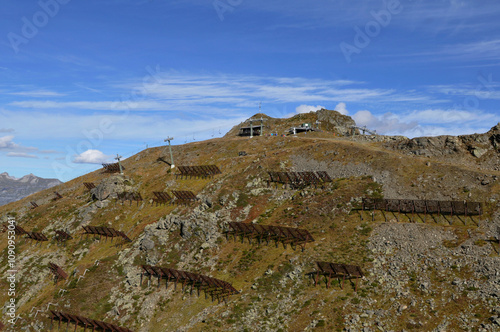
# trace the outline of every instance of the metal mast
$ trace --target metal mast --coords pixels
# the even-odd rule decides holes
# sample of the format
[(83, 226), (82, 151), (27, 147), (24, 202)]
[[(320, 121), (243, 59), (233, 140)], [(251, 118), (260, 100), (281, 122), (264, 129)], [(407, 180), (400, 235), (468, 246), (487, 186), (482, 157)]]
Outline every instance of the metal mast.
[(121, 158), (123, 157), (121, 156), (118, 154), (117, 153), (117, 157), (114, 159), (118, 161), (120, 172), (121, 175), (123, 175), (123, 171), (120, 159)]
[(164, 142), (167, 142), (168, 140), (170, 154), (171, 160), (171, 168), (174, 168), (175, 167), (173, 159), (173, 156), (171, 148), (171, 140), (175, 139), (173, 137), (169, 137), (165, 139)]

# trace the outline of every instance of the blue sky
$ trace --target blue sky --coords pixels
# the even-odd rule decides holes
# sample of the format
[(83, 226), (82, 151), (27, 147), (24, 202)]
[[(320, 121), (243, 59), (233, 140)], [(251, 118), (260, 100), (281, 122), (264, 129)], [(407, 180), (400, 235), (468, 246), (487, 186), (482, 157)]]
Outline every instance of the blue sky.
[(29, 173), (45, 177), (56, 177), (65, 181), (99, 168), (102, 161), (112, 161), (117, 152), (126, 158), (148, 146), (162, 145), (167, 136), (175, 136), (174, 145), (220, 136), (234, 125), (258, 112), (260, 101), (264, 113), (274, 117), (283, 117), (320, 108), (335, 109), (354, 118), (359, 125), (366, 125), (380, 133), (415, 136), (485, 132), (500, 121), (499, 101), (500, 97), (500, 5), (499, 1), (421, 0), (338, 1), (184, 0), (86, 0), (8, 0), (3, 2), (0, 25), (0, 171), (19, 177)]

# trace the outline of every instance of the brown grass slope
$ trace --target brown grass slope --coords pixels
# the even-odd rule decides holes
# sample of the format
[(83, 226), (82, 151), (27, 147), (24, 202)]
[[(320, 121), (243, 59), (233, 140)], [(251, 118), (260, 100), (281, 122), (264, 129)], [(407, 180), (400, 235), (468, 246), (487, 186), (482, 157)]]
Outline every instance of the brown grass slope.
[[(176, 165), (217, 165), (223, 173), (209, 179), (178, 179), (158, 157), (166, 156), (165, 148), (149, 148), (124, 161), (126, 183), (146, 199), (138, 204), (93, 201), (83, 182), (99, 183), (114, 176), (96, 171), (0, 208), (0, 216), (13, 215), (25, 230), (42, 232), (52, 240), (55, 229), (67, 229), (75, 238), (62, 247), (52, 241), (35, 246), (31, 242), (18, 238), (17, 245), (18, 276), (17, 297), (19, 319), (15, 329), (29, 326), (29, 330), (46, 331), (49, 325), (46, 312), (34, 313), (52, 303), (51, 308), (105, 321), (137, 331), (198, 331), (245, 330), (296, 331), (310, 329), (330, 331), (368, 327), (386, 330), (417, 329), (429, 331), (439, 327), (446, 316), (448, 329), (460, 329), (465, 314), (471, 330), (492, 323), (494, 306), (488, 297), (475, 296), (479, 287), (465, 288), (450, 302), (436, 290), (455, 292), (454, 279), (483, 282), (472, 267), (463, 266), (442, 271), (430, 269), (431, 265), (419, 256), (400, 279), (401, 295), (373, 271), (390, 271), (395, 249), (375, 254), (370, 246), (387, 224), (410, 224), (414, 232), (439, 232), (446, 241), (440, 244), (447, 255), (455, 250), (458, 258), (460, 246), (472, 239), (484, 259), (498, 260), (498, 246), (489, 240), (491, 226), (498, 223), (499, 172), (432, 157), (409, 155), (383, 147), (381, 143), (365, 142), (339, 137), (324, 132), (290, 137), (222, 138), (172, 147)], [(353, 199), (368, 197), (471, 200), (485, 202), (486, 214), (480, 218), (449, 221), (441, 218), (424, 223), (421, 219), (410, 221), (408, 216), (391, 216), (386, 223), (383, 215), (352, 212)], [(230, 282), (240, 293), (221, 303), (170, 286), (166, 290), (164, 279), (159, 289), (154, 279), (151, 285), (137, 286), (141, 264), (159, 265), (204, 274)], [(288, 246), (258, 245), (225, 238), (223, 232), (228, 221), (241, 221), (308, 229), (316, 240), (303, 251)], [(367, 274), (360, 282), (358, 292), (347, 282), (342, 290), (336, 282), (327, 290), (324, 282), (315, 287), (306, 274), (315, 270), (316, 260), (360, 265)], [(323, 188), (308, 187), (300, 190), (267, 187), (267, 170), (327, 170), (335, 179)], [(153, 191), (192, 190), (201, 200), (189, 206), (157, 206), (150, 204)], [(117, 241), (82, 237), (82, 225), (114, 227), (127, 233), (133, 242), (117, 247)], [(48, 261), (57, 263), (71, 276), (54, 286), (47, 267)], [(7, 303), (6, 260), (2, 259), (0, 290), (0, 303)], [(428, 279), (435, 290), (423, 292), (419, 283), (421, 278)], [(6, 257), (6, 232), (0, 244), (2, 255)], [(30, 201), (37, 201), (40, 207), (33, 210), (28, 207)], [(52, 202), (54, 189), (64, 198)], [(153, 247), (145, 247), (145, 240), (153, 242)], [(247, 151), (247, 156), (238, 156), (238, 151)], [(432, 250), (424, 254), (432, 256)]]

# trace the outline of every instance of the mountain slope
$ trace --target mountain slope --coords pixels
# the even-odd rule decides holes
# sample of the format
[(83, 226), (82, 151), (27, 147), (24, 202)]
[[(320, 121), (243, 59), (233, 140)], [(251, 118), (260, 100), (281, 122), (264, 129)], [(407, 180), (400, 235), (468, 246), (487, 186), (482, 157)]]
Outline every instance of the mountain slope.
[[(50, 323), (46, 309), (58, 310), (108, 322), (137, 331), (262, 331), (345, 330), (358, 331), (418, 329), (427, 331), (495, 329), (499, 327), (500, 265), (498, 244), (494, 242), (500, 222), (498, 171), (490, 169), (488, 161), (463, 155), (465, 164), (458, 155), (452, 158), (408, 154), (405, 150), (384, 147), (391, 137), (377, 142), (365, 137), (343, 137), (333, 130), (286, 137), (270, 136), (243, 138), (231, 136), (172, 147), (176, 166), (216, 164), (223, 173), (209, 178), (180, 178), (161, 160), (169, 154), (164, 148), (150, 148), (124, 161), (125, 176), (111, 175), (98, 170), (54, 188), (64, 197), (55, 201), (50, 189), (30, 196), (40, 206), (32, 211), (26, 199), (0, 207), (0, 214), (5, 222), (9, 212), (25, 230), (42, 232), (51, 240), (57, 230), (64, 230), (74, 237), (63, 246), (51, 241), (35, 246), (26, 240), (18, 240), (17, 302), (20, 319), (16, 328), (31, 326), (29, 330), (46, 331)], [(481, 217), (435, 216), (359, 211), (353, 209), (362, 197), (481, 201), (485, 212)], [(157, 279), (145, 277), (140, 287), (142, 264), (154, 265), (202, 274), (228, 282), (241, 292), (220, 303), (180, 285), (157, 286)], [(253, 222), (257, 225), (296, 227), (308, 230), (316, 241), (306, 244), (305, 250), (280, 243), (225, 237), (229, 222)], [(332, 183), (295, 189), (267, 183), (269, 171), (323, 171), (333, 178)], [(317, 270), (316, 261), (359, 265), (366, 276), (360, 280), (340, 282), (334, 279), (328, 289), (323, 278), (316, 287), (310, 273)], [(188, 205), (153, 205), (154, 191), (191, 190), (200, 199)], [(91, 236), (83, 236), (83, 226), (104, 226), (123, 231), (133, 242), (128, 243)], [(55, 285), (47, 266), (49, 262), (57, 264), (70, 276)], [(123, 191), (140, 193), (145, 200), (137, 202), (121, 202), (115, 198)], [(8, 302), (6, 277), (7, 266), (1, 266), (0, 301)], [(92, 182), (98, 187), (89, 192), (82, 182)], [(1, 242), (0, 249), (6, 254), (6, 242)], [(300, 124), (303, 118), (285, 120)]]

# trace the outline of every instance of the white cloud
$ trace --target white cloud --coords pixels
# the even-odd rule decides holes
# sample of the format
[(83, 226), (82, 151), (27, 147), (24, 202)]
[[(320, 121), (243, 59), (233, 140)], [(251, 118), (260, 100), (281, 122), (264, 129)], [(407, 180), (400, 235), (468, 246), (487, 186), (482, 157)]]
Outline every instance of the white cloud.
[(22, 152), (10, 152), (6, 154), (8, 155), (6, 156), (10, 157), (14, 157), (29, 158), (38, 159), (38, 156)]
[(34, 147), (25, 147), (21, 145), (16, 143), (13, 141), (14, 137), (13, 135), (10, 135), (6, 136), (0, 137), (0, 150), (19, 151), (17, 152), (28, 151), (37, 151), (38, 149)]
[[(454, 110), (430, 109), (424, 109), (405, 112), (398, 114), (387, 112), (383, 114), (375, 114), (368, 110), (359, 110), (351, 116), (359, 127), (365, 127), (368, 129), (384, 135), (401, 135), (409, 137), (447, 135), (460, 135), (487, 132), (490, 128), (485, 123), (495, 124), (498, 117), (494, 114), (477, 111), (473, 112)], [(340, 101), (334, 109), (343, 114), (349, 114), (346, 104)], [(297, 112), (301, 111), (306, 112), (317, 109), (315, 106), (303, 105), (297, 107)], [(289, 116), (295, 115), (292, 112)]]
[(0, 128), (0, 133), (12, 133), (16, 131), (12, 128)]
[(365, 110), (366, 111), (359, 111), (351, 117), (355, 120), (355, 121), (357, 125), (362, 127), (364, 126), (371, 127), (380, 121), (369, 111)]
[(17, 145), (12, 141), (14, 137), (15, 136), (2, 136), (4, 137), (0, 137), (0, 149), (12, 149), (16, 147)]
[(366, 110), (362, 110), (357, 112), (352, 116), (358, 126), (362, 127), (366, 126), (368, 129), (375, 130), (381, 134), (403, 134), (419, 125), (414, 121), (409, 123), (401, 121), (397, 115), (390, 113), (386, 113), (380, 116), (373, 115), (370, 111)]
[(450, 110), (430, 109), (428, 110), (417, 110), (397, 115), (392, 113), (388, 113), (377, 115), (367, 110), (359, 111), (352, 116), (358, 126), (365, 126), (369, 129), (374, 130), (381, 134), (394, 135), (402, 135), (410, 137), (446, 135), (459, 135), (477, 133), (484, 133), (490, 129), (485, 126), (486, 120), (492, 120), (495, 116), (491, 114), (479, 112), (471, 112)]
[(91, 149), (84, 152), (79, 155), (76, 155), (72, 162), (77, 163), (97, 164), (101, 164), (109, 161), (112, 157), (112, 156), (105, 155), (104, 153), (98, 150)]
[(319, 106), (305, 105), (304, 104), (299, 106), (296, 109), (296, 113), (305, 113), (314, 112), (323, 108), (326, 108), (323, 106), (317, 105)]
[[(382, 115), (378, 116), (374, 115), (370, 111), (366, 110), (360, 110), (351, 116), (359, 127), (365, 127), (365, 125), (367, 129), (373, 130), (381, 134), (392, 133), (402, 133), (418, 125), (418, 123), (414, 121), (405, 122), (401, 121), (397, 115), (390, 113), (386, 113)], [(344, 115), (348, 115), (349, 113), (344, 102), (340, 102), (335, 106), (335, 110)]]
[(348, 115), (349, 112), (348, 111), (346, 108), (346, 104), (343, 102), (341, 102), (337, 104), (334, 109), (335, 110), (340, 113), (344, 115)]

